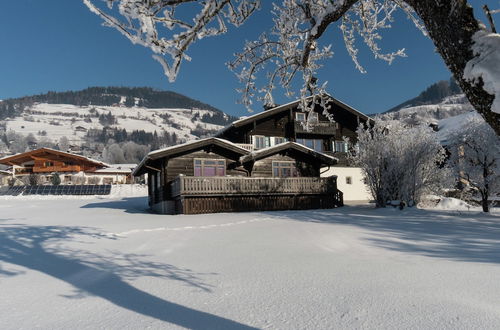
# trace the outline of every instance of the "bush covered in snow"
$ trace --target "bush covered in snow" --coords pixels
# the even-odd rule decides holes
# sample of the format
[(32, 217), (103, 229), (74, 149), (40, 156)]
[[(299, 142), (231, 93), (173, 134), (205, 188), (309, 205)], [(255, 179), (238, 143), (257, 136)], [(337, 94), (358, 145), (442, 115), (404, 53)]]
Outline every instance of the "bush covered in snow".
[(414, 205), (418, 203), (423, 195), (430, 192), (434, 192), (440, 189), (448, 176), (448, 168), (440, 166), (445, 158), (445, 152), (433, 133), (431, 128), (423, 126), (418, 126), (406, 129), (400, 122), (386, 122), (376, 121), (373, 127), (365, 128), (361, 126), (358, 128), (359, 148), (350, 152), (350, 159), (362, 169), (366, 183), (369, 187), (378, 207), (384, 207), (388, 202), (397, 200), (408, 205)]

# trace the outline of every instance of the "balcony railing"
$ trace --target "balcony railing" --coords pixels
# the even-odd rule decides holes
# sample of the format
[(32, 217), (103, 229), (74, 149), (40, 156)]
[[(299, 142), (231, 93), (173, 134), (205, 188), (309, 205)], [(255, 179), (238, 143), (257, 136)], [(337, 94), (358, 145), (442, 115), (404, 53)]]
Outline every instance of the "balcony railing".
[(207, 195), (226, 195), (267, 194), (334, 194), (337, 192), (336, 177), (323, 178), (311, 177), (289, 178), (259, 178), (237, 177), (198, 177), (178, 176), (171, 184), (171, 199), (178, 196)]
[(251, 152), (252, 151), (254, 150), (254, 145), (252, 144), (235, 144), (238, 146)]
[(34, 173), (38, 173), (65, 172), (77, 172), (81, 171), (81, 167), (78, 165), (69, 165), (65, 166), (56, 166), (38, 167), (34, 167), (33, 170)]
[(328, 122), (330, 121), (324, 122), (310, 123), (308, 127), (304, 127), (303, 122), (299, 121), (295, 121), (294, 124), (296, 133), (305, 133), (318, 134), (331, 135), (335, 135), (337, 127), (337, 124), (333, 122)]

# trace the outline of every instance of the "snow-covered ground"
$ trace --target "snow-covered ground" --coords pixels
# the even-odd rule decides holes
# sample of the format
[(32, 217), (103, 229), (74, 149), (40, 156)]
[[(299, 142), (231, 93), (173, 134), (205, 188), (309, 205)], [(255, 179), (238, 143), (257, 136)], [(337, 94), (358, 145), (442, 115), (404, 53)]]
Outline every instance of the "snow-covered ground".
[[(331, 210), (294, 211), (168, 216), (147, 213), (145, 197), (117, 197), (84, 199), (38, 199), (21, 197), (0, 200), (0, 324), (2, 329), (26, 328), (131, 329), (154, 328), (231, 329), (267, 328), (279, 329), (498, 329), (500, 322), (500, 213), (485, 215), (475, 210), (467, 211), (455, 202), (440, 206), (446, 210), (391, 209), (378, 210), (365, 206), (347, 207)], [(447, 210), (456, 206), (462, 210)]]

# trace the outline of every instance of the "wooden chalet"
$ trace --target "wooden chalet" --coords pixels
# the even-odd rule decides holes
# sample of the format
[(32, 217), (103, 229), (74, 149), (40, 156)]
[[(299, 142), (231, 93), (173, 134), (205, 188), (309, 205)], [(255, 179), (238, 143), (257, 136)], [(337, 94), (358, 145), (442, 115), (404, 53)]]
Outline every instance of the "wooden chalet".
[(331, 208), (342, 205), (342, 193), (336, 188), (336, 177), (320, 178), (320, 168), (337, 164), (337, 159), (291, 141), (252, 152), (249, 144), (236, 144), (226, 140), (217, 138), (207, 138), (151, 152), (147, 155), (135, 169), (133, 175), (148, 174), (149, 205), (156, 212), (170, 214), (183, 214), (244, 211), (325, 208)]
[(58, 173), (77, 172), (91, 172), (107, 166), (105, 163), (82, 156), (47, 148), (38, 149), (6, 157), (0, 159), (0, 164), (12, 166), (14, 175), (34, 174), (44, 174), (58, 172)]
[[(329, 95), (325, 95), (327, 112), (333, 120), (332, 122), (324, 113), (324, 107), (320, 104), (315, 104), (314, 111), (308, 114), (299, 109), (300, 100), (266, 110), (260, 113), (236, 121), (218, 133), (216, 137), (224, 139), (241, 144), (249, 144), (255, 150), (265, 148), (279, 144), (285, 141), (293, 141), (325, 154), (334, 155), (339, 160), (335, 166), (347, 166), (346, 155), (348, 147), (344, 141), (344, 137), (349, 138), (353, 145), (357, 142), (356, 130), (360, 123), (367, 124), (373, 122), (371, 118)], [(313, 97), (309, 97), (307, 101), (312, 102)]]
[(38, 149), (6, 157), (0, 159), (0, 163), (11, 167), (12, 175), (18, 179), (33, 174), (39, 175), (41, 183), (50, 183), (52, 175), (56, 173), (60, 176), (62, 184), (83, 184), (87, 181), (97, 184), (127, 183), (131, 181), (130, 176), (132, 169), (124, 167), (120, 173), (111, 166), (103, 162), (72, 153), (46, 148)]

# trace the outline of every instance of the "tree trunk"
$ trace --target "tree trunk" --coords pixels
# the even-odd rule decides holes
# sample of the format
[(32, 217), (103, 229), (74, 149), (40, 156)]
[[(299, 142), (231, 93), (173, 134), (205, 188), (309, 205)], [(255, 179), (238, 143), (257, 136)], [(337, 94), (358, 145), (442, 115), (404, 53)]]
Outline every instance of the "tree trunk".
[(489, 212), (489, 206), (488, 197), (482, 197), (482, 208), (483, 212)]
[(463, 78), (464, 69), (468, 61), (475, 57), (472, 51), (471, 47), (473, 43), (472, 36), (477, 32), (482, 30), (477, 19), (474, 16), (473, 10), (466, 0), (446, 0), (442, 1), (430, 0), (405, 0), (412, 7), (423, 21), (428, 32), (438, 51), (472, 105), (483, 117), (486, 121), (495, 131), (500, 137), (500, 114), (494, 112), (490, 109), (495, 96), (489, 94), (484, 90), (482, 81), (477, 85)]

